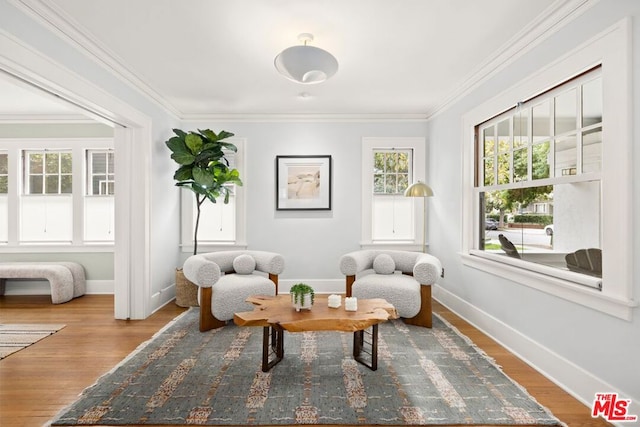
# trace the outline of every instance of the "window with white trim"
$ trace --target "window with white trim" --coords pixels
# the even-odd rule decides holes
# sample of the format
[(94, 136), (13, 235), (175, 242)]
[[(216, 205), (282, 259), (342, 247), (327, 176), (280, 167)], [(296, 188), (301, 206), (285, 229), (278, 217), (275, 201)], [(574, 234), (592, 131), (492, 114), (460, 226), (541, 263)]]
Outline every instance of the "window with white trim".
[(424, 138), (418, 137), (381, 138), (367, 137), (363, 139), (362, 162), (362, 223), (362, 247), (384, 245), (419, 250), (423, 242), (422, 220), (424, 213), (422, 201), (404, 196), (404, 192), (411, 183), (424, 178), (425, 144)]
[(20, 241), (27, 242), (71, 242), (73, 238), (73, 157), (70, 150), (24, 150), (23, 154), (24, 186), (20, 209)]
[(114, 237), (115, 196), (114, 192), (115, 186), (115, 153), (112, 149), (104, 150), (91, 149), (86, 151), (87, 179), (84, 201), (84, 241), (105, 242), (113, 241)]
[[(227, 184), (231, 191), (228, 202), (224, 204), (224, 196), (218, 199), (215, 204), (207, 200), (201, 206), (201, 214), (198, 232), (198, 244), (199, 252), (222, 245), (227, 246), (242, 247), (246, 246), (245, 235), (245, 206), (243, 186), (238, 186), (234, 184)], [(195, 224), (197, 213), (195, 197), (192, 191), (181, 189), (181, 206), (182, 214), (181, 225), (182, 247), (185, 252), (193, 252)], [(229, 162), (228, 168), (239, 170), (241, 180), (246, 185), (244, 174), (244, 160), (245, 140), (241, 138), (230, 138), (224, 141), (234, 144), (238, 152), (225, 151), (225, 157)]]
[[(556, 268), (567, 278), (581, 284), (600, 288), (602, 284), (601, 221), (601, 190), (602, 136), (602, 84), (601, 71), (598, 67), (537, 96), (481, 124), (476, 127), (476, 194), (479, 211), (477, 217), (482, 219), (479, 229), (478, 249), (488, 252)], [(485, 229), (485, 217), (498, 220), (498, 230)]]
[[(495, 275), (516, 285), (522, 285), (625, 320), (631, 320), (637, 303), (633, 294), (633, 244), (629, 230), (633, 227), (632, 208), (632, 181), (633, 171), (631, 162), (633, 122), (631, 112), (632, 99), (631, 93), (632, 58), (630, 54), (631, 20), (623, 19), (552, 63), (546, 64), (534, 73), (490, 99), (478, 105), (463, 116), (463, 171), (462, 262), (467, 266)], [(542, 101), (537, 95), (597, 67), (601, 66), (602, 125), (600, 130), (598, 115), (593, 115), (595, 121), (585, 120), (576, 128), (575, 140), (564, 122), (553, 119), (554, 133), (549, 132), (548, 178), (533, 179), (533, 160), (526, 162), (528, 180), (516, 181), (517, 174), (510, 172), (494, 190), (524, 189), (528, 187), (553, 186), (553, 205), (547, 200), (538, 200), (534, 203), (545, 203), (554, 217), (553, 232), (560, 246), (560, 227), (575, 226), (560, 224), (559, 210), (572, 213), (572, 221), (599, 225), (599, 231), (585, 228), (585, 235), (592, 240), (597, 234), (602, 252), (602, 278), (592, 277), (541, 263), (532, 262), (489, 251), (484, 247), (485, 225), (485, 209), (481, 208), (480, 193), (485, 191), (484, 175), (478, 173), (480, 157), (492, 157), (478, 151), (477, 127), (486, 123), (487, 119), (507, 110), (524, 99), (528, 105), (520, 111), (531, 127), (536, 125), (534, 108)], [(561, 91), (548, 101), (563, 112), (570, 103), (556, 97), (567, 91)], [(533, 155), (534, 139), (525, 142), (530, 149), (526, 159)], [(559, 206), (561, 200), (579, 201), (573, 206)], [(593, 280), (601, 282), (601, 286), (583, 286)], [(585, 186), (582, 197), (576, 197), (579, 186)], [(499, 144), (500, 131), (495, 130), (495, 143)], [(580, 105), (576, 103), (575, 114), (582, 114)], [(532, 130), (528, 135), (532, 138), (540, 133)], [(545, 140), (541, 138), (536, 141), (544, 148)], [(594, 80), (592, 89), (601, 84)], [(493, 161), (500, 162), (496, 155)], [(570, 193), (563, 193), (569, 187)]]
[[(82, 246), (91, 244), (112, 245), (114, 241), (114, 203), (113, 184), (115, 177), (113, 170), (113, 138), (44, 138), (28, 139), (0, 139), (0, 240), (7, 249), (29, 244), (30, 249), (39, 244), (49, 247), (53, 245)], [(101, 186), (108, 194), (98, 194)], [(91, 184), (95, 179), (97, 186)]]

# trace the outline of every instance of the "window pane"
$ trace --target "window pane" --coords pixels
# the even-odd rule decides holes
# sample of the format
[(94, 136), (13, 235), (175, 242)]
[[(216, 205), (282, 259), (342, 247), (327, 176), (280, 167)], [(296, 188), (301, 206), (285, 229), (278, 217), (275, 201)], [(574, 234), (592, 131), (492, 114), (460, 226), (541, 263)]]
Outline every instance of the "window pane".
[(602, 128), (600, 127), (584, 132), (582, 137), (583, 145), (583, 153), (582, 165), (584, 173), (595, 172), (601, 172), (602, 152)]
[(540, 141), (550, 139), (550, 115), (549, 111), (550, 107), (549, 100), (547, 100), (540, 104), (539, 104), (533, 108), (532, 112), (533, 144)]
[(388, 152), (385, 157), (385, 172), (389, 173), (390, 172), (395, 172), (396, 170), (396, 162), (397, 156), (393, 153), (389, 154)]
[(36, 153), (30, 153), (29, 156), (29, 173), (32, 174), (43, 173), (43, 158), (42, 154)]
[[(567, 266), (565, 256), (580, 249), (601, 247), (600, 236), (600, 210), (601, 198), (599, 181), (560, 184), (553, 186), (531, 187), (515, 190), (492, 191), (480, 195), (485, 202), (484, 217), (513, 218), (508, 227), (492, 231), (494, 227), (482, 224), (484, 239), (484, 250), (507, 256), (515, 256), (525, 260), (567, 270)], [(514, 246), (517, 254), (504, 249), (498, 237), (502, 233)]]
[(84, 234), (85, 241), (109, 242), (114, 240), (114, 198), (110, 197), (85, 197)]
[(8, 172), (8, 155), (6, 154), (0, 154), (0, 174), (7, 174)]
[[(114, 174), (114, 167), (115, 155), (113, 152), (109, 152), (108, 155), (108, 167), (107, 171), (112, 174), (113, 172)], [(235, 164), (232, 165), (230, 161), (230, 167), (231, 167), (235, 168)], [(235, 156), (234, 154), (233, 159), (235, 162)]]
[(409, 240), (413, 239), (413, 204), (414, 198), (399, 196), (374, 196), (372, 210), (372, 239), (378, 241)]
[(61, 153), (61, 167), (60, 172), (69, 174), (72, 173), (72, 154), (70, 153)]
[(397, 181), (398, 188), (398, 192), (403, 194), (406, 189), (407, 189), (409, 185), (409, 181), (408, 174), (398, 174), (397, 178), (398, 182)]
[(576, 135), (571, 136), (563, 139), (556, 140), (555, 145), (555, 176), (557, 177), (571, 175), (576, 175), (577, 171), (577, 158)]
[(0, 176), (0, 194), (4, 194), (8, 193), (8, 177), (6, 176)]
[(484, 159), (484, 185), (487, 186), (493, 185), (495, 176), (494, 173), (494, 159), (493, 157), (489, 157)]
[(528, 148), (522, 148), (524, 149), (515, 150), (513, 153), (513, 166), (514, 182), (524, 181), (528, 180)]
[(374, 174), (374, 193), (383, 193), (384, 191), (384, 175), (380, 174), (376, 174), (375, 176)]
[(488, 128), (483, 131), (484, 150), (484, 156), (487, 157), (493, 156), (495, 148), (495, 129), (493, 126)]
[(500, 122), (499, 122), (497, 127), (498, 131), (498, 152), (504, 152), (510, 150), (510, 148), (509, 119), (506, 119)]
[(45, 173), (49, 174), (58, 173), (59, 173), (59, 154), (57, 153), (46, 153), (45, 158), (45, 164), (46, 162), (45, 169)]
[(92, 161), (92, 174), (106, 174), (106, 153), (92, 153), (91, 159)]
[(577, 117), (576, 104), (577, 100), (576, 95), (576, 89), (574, 88), (554, 98), (555, 104), (555, 135), (561, 134), (575, 130), (577, 125)]
[(68, 196), (57, 197), (41, 196), (21, 198), (20, 240), (32, 242), (68, 242), (72, 241), (73, 226), (73, 208), (72, 197)]
[(510, 170), (509, 153), (505, 153), (498, 156), (498, 184), (506, 184), (510, 182)]
[(409, 164), (408, 157), (409, 157), (407, 153), (398, 153), (398, 172), (408, 174), (409, 170)]
[(385, 191), (385, 193), (390, 194), (394, 194), (397, 192), (396, 185), (397, 180), (395, 175), (391, 174), (390, 174), (386, 176)]
[(61, 193), (65, 194), (69, 194), (72, 193), (72, 176), (70, 175), (64, 175), (60, 177), (61, 181)]
[(48, 194), (58, 194), (59, 192), (59, 177), (56, 175), (47, 175), (45, 181), (45, 193)]
[(527, 145), (529, 140), (528, 135), (528, 118), (529, 110), (525, 108), (521, 108), (513, 117), (513, 145), (514, 149), (522, 147)]
[(550, 150), (550, 141), (545, 141), (538, 144), (534, 144), (532, 147), (532, 175), (533, 179), (542, 179), (550, 177), (549, 154)]
[(27, 194), (42, 194), (43, 192), (43, 176), (39, 175), (33, 175), (29, 176), (29, 193)]
[(602, 94), (602, 79), (598, 78), (583, 85), (582, 90), (582, 126), (584, 127), (603, 122), (602, 121), (602, 111), (603, 107)]
[(384, 170), (384, 153), (380, 152), (374, 152), (374, 172), (377, 173), (382, 173)]

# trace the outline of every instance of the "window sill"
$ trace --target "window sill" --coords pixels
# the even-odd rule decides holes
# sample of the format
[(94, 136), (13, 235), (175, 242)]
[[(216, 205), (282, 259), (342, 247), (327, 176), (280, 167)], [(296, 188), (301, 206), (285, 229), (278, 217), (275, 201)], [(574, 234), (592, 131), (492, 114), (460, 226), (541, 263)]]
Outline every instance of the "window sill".
[(383, 242), (375, 242), (369, 241), (360, 243), (360, 248), (364, 250), (369, 249), (392, 250), (400, 250), (418, 252), (423, 252), (423, 245), (410, 242), (391, 242), (387, 241)]
[[(212, 252), (224, 250), (247, 250), (247, 244), (243, 242), (208, 242), (204, 243), (200, 242), (198, 244), (198, 253)], [(193, 254), (194, 245), (182, 245), (180, 250), (184, 253), (188, 253)]]
[(606, 286), (602, 291), (561, 278), (526, 269), (510, 264), (469, 253), (461, 253), (462, 264), (544, 292), (624, 320), (631, 321), (633, 309), (638, 305), (636, 301), (606, 294)]
[(111, 253), (115, 252), (115, 247), (113, 243), (106, 244), (94, 244), (78, 245), (54, 243), (48, 244), (39, 243), (29, 244), (25, 243), (17, 246), (0, 245), (0, 253), (82, 253)]

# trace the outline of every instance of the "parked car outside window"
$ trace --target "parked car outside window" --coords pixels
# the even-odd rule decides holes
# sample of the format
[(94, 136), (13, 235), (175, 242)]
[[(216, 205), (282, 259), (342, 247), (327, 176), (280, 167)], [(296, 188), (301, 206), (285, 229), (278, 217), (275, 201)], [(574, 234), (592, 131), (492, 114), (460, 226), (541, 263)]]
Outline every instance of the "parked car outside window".
[(486, 218), (485, 221), (485, 229), (488, 230), (498, 230), (498, 222), (495, 220), (491, 218)]

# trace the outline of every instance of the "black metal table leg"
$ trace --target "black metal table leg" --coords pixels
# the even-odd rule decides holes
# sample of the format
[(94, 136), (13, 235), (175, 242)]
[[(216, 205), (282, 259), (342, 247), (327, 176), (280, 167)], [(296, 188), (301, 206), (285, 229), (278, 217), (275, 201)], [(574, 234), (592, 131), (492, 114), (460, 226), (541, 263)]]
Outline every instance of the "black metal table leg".
[[(377, 370), (377, 357), (378, 335), (378, 325), (376, 324), (371, 326), (372, 330), (370, 334), (364, 330), (354, 331), (353, 350), (353, 356), (355, 360), (374, 371)], [(370, 347), (369, 345), (370, 351), (365, 350), (365, 345), (367, 342), (365, 339), (365, 334), (369, 334), (371, 336)], [(362, 353), (370, 353), (370, 360), (368, 364), (366, 359), (362, 357)]]
[[(265, 326), (263, 329), (263, 338), (262, 361), (262, 371), (267, 372), (284, 358), (284, 349), (283, 338), (284, 336), (283, 329), (271, 326)], [(270, 357), (273, 353), (274, 357), (270, 360)]]

